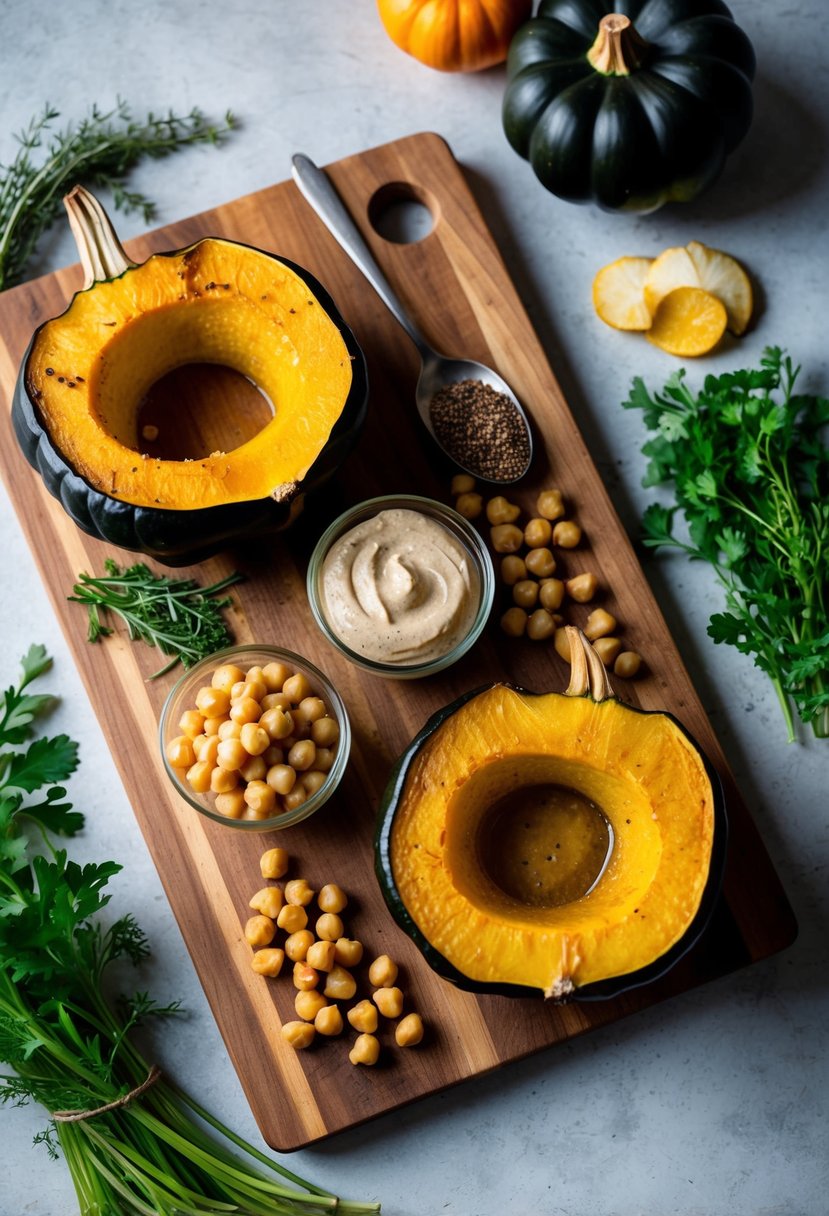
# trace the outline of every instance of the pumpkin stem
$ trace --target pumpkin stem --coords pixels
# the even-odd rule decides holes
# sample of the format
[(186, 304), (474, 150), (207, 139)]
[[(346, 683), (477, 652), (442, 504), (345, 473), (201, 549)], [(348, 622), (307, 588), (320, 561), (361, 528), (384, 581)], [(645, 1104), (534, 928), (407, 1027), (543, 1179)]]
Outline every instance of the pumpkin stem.
[(84, 291), (95, 283), (116, 278), (135, 265), (127, 256), (104, 209), (96, 198), (82, 186), (75, 186), (63, 199), (84, 273)]
[(597, 72), (606, 75), (626, 76), (637, 69), (643, 61), (649, 45), (638, 33), (627, 16), (619, 13), (609, 13), (601, 19), (597, 36), (587, 55), (589, 62)]
[(571, 665), (571, 680), (564, 694), (570, 696), (590, 696), (592, 700), (599, 702), (614, 696), (604, 665), (595, 650), (582, 632), (577, 627), (565, 626), (565, 633), (570, 645)]

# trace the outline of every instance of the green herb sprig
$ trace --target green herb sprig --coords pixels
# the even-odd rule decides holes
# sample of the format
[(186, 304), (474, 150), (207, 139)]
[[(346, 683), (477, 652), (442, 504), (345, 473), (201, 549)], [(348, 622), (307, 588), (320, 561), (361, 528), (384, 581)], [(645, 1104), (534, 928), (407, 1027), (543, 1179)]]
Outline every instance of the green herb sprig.
[(180, 661), (185, 668), (231, 644), (232, 638), (221, 615), (223, 609), (231, 605), (232, 600), (221, 593), (242, 579), (242, 575), (235, 573), (204, 589), (194, 579), (178, 579), (154, 574), (146, 564), (138, 563), (123, 570), (110, 558), (105, 563), (106, 575), (97, 577), (82, 572), (68, 600), (86, 605), (89, 623), (87, 638), (93, 644), (113, 631), (101, 621), (101, 611), (114, 613), (127, 624), (130, 640), (140, 640), (174, 658), (149, 678), (154, 679), (168, 671)]
[[(149, 955), (147, 940), (131, 913), (107, 922), (103, 916), (111, 897), (106, 887), (121, 867), (113, 861), (80, 864), (52, 844), (52, 834), (75, 835), (84, 819), (65, 802), (65, 788), (54, 783), (68, 779), (77, 764), (77, 746), (65, 736), (32, 739), (33, 725), (54, 703), (53, 697), (29, 694), (28, 685), (52, 665), (43, 647), (33, 646), (24, 658), (21, 680), (5, 692), (0, 703), (0, 1063), (14, 1071), (0, 1074), (0, 1100), (16, 1105), (37, 1101), (54, 1117), (36, 1138), (54, 1156), (62, 1154), (72, 1175), (81, 1216), (216, 1216), (219, 1212), (248, 1216), (318, 1216), (321, 1212), (355, 1216), (378, 1212), (380, 1204), (344, 1201), (304, 1180), (243, 1140), (147, 1062), (133, 1043), (133, 1031), (141, 1022), (173, 1016), (181, 1009), (177, 1000), (160, 1006), (143, 990), (114, 1004), (108, 997), (110, 967), (119, 960), (141, 965)], [(34, 839), (25, 829), (35, 824)]]
[(161, 158), (191, 143), (218, 143), (236, 124), (229, 111), (221, 124), (210, 123), (197, 108), (185, 116), (148, 114), (143, 120), (134, 120), (127, 104), (120, 98), (113, 109), (105, 111), (93, 106), (86, 118), (57, 132), (52, 129), (60, 111), (48, 104), (17, 137), (19, 149), (9, 165), (0, 165), (0, 291), (19, 282), (40, 238), (60, 214), (62, 196), (79, 181), (112, 190), (115, 206), (126, 211), (139, 210), (148, 223), (154, 215), (154, 204), (143, 194), (126, 188), (125, 175), (144, 157)]
[[(643, 517), (644, 545), (671, 548), (712, 565), (724, 589), (727, 611), (712, 615), (707, 631), (715, 642), (729, 644), (746, 654), (771, 678), (785, 717), (789, 741), (795, 738), (793, 707), (819, 738), (829, 737), (829, 453), (824, 430), (829, 422), (829, 399), (794, 392), (798, 370), (780, 348), (766, 348), (759, 368), (707, 377), (696, 395), (686, 385), (684, 370), (672, 375), (661, 392), (651, 395), (638, 377), (624, 407), (642, 409), (646, 427), (656, 435), (641, 448), (649, 460), (644, 486), (672, 486), (675, 505), (650, 504)], [(689, 539), (677, 538), (673, 529), (676, 514), (684, 517)]]

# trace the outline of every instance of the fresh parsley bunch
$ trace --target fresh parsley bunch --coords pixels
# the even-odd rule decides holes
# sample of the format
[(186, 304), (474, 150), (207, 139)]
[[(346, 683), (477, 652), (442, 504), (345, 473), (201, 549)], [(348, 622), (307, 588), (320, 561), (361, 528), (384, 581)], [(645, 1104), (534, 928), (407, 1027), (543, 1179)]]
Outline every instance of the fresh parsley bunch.
[[(771, 678), (782, 706), (790, 742), (795, 738), (793, 708), (820, 738), (829, 737), (829, 451), (826, 440), (829, 399), (794, 392), (799, 370), (779, 347), (765, 349), (760, 368), (707, 376), (698, 394), (687, 387), (684, 370), (672, 375), (660, 393), (650, 394), (641, 378), (635, 379), (625, 408), (642, 409), (646, 427), (655, 435), (641, 449), (649, 459), (644, 486), (672, 485), (675, 505), (650, 504), (643, 517), (643, 543), (651, 548), (670, 547), (711, 564), (725, 590), (726, 611), (712, 615), (707, 631), (715, 642), (731, 644), (747, 655)], [(673, 534), (676, 514), (685, 518), (687, 540)]]

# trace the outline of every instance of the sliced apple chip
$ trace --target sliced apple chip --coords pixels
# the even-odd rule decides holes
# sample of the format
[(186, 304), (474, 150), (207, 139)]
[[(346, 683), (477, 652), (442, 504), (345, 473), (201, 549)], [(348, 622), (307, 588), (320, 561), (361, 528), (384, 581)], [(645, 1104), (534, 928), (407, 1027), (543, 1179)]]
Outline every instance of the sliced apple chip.
[(725, 306), (716, 296), (698, 287), (680, 286), (665, 294), (658, 303), (651, 327), (646, 333), (648, 340), (668, 353), (683, 357), (694, 357), (708, 353), (715, 347), (722, 337), (727, 325), (727, 314)]
[(593, 282), (593, 302), (596, 313), (605, 323), (620, 330), (637, 331), (647, 330), (651, 324), (651, 314), (644, 299), (644, 284), (653, 262), (651, 258), (627, 256), (618, 259), (598, 271)]
[(740, 264), (732, 256), (693, 240), (687, 246), (687, 251), (698, 273), (699, 285), (716, 296), (725, 306), (728, 319), (728, 329), (736, 335), (744, 334), (753, 312), (753, 294), (750, 279)]

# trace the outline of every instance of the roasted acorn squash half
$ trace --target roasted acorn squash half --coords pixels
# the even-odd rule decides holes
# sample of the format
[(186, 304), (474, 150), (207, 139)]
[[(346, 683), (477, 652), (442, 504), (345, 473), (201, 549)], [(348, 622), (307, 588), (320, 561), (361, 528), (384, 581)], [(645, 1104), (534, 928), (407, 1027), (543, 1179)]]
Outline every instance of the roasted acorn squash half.
[[(287, 526), (297, 514), (304, 494), (323, 485), (347, 455), (365, 418), (368, 379), (363, 354), (327, 293), (312, 275), (294, 263), (234, 241), (208, 238), (181, 250), (154, 255), (138, 266), (127, 258), (100, 203), (78, 187), (65, 200), (87, 278), (63, 314), (39, 326), (24, 358), (13, 402), (13, 425), (24, 454), (75, 522), (89, 534), (122, 547), (146, 553), (171, 566), (200, 560), (240, 537)], [(273, 414), (259, 432), (232, 449), (167, 460), (143, 453), (138, 424), (139, 406), (153, 385), (173, 370), (189, 364), (221, 364), (248, 378), (272, 402)]]
[(725, 855), (726, 821), (720, 781), (696, 744), (668, 713), (638, 711), (612, 697), (602, 663), (579, 631), (568, 627), (573, 655), (572, 678), (566, 693), (532, 694), (501, 683), (467, 695), (433, 716), (405, 753), (392, 776), (383, 801), (376, 840), (376, 872), (390, 910), (437, 972), (466, 990), (524, 997), (536, 992), (557, 1000), (606, 998), (655, 979), (676, 962), (701, 934), (719, 892)]

